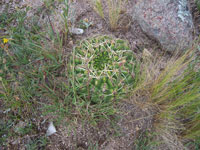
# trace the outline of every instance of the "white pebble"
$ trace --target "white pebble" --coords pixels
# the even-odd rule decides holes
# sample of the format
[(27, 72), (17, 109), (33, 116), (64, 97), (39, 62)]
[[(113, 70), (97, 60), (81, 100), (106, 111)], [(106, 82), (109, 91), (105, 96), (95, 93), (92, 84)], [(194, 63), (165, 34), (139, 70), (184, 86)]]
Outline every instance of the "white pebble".
[(48, 127), (46, 135), (49, 136), (55, 133), (56, 131), (56, 129), (54, 125), (53, 126), (53, 122), (50, 122), (49, 127)]

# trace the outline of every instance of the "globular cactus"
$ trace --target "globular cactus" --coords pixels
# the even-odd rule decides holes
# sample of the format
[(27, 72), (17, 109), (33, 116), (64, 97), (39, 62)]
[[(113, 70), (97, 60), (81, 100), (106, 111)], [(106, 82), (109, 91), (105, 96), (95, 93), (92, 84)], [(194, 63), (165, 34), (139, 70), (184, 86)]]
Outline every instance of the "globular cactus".
[(115, 39), (111, 37), (107, 36), (97, 36), (81, 41), (74, 49), (72, 55), (69, 62), (69, 76), (76, 94), (83, 99), (91, 101), (93, 103), (97, 103), (101, 101), (107, 101), (111, 100), (115, 98), (118, 99), (126, 97), (128, 93), (132, 89), (133, 89), (136, 81), (136, 77), (137, 63), (132, 51), (131, 51), (127, 42), (123, 40), (119, 39)]

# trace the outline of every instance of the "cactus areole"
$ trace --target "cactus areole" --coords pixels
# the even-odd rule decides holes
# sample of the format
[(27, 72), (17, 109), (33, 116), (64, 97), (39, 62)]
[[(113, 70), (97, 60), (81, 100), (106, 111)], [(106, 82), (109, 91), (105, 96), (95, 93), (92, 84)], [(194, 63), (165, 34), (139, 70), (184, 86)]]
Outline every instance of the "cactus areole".
[(136, 64), (136, 60), (132, 52), (129, 47), (128, 42), (120, 39), (115, 39), (111, 37), (107, 36), (97, 36), (81, 41), (74, 49), (70, 58), (69, 65), (69, 75), (70, 79), (73, 83), (74, 88), (77, 95), (83, 99), (91, 101), (92, 103), (96, 103), (104, 101), (104, 102), (112, 100), (126, 97), (128, 93), (134, 86), (136, 78), (135, 71), (137, 66)]

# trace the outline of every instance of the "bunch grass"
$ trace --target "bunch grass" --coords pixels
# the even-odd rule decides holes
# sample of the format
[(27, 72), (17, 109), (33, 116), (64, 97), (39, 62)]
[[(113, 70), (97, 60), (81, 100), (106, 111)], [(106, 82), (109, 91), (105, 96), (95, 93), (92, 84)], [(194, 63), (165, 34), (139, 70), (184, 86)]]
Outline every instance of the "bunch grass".
[[(108, 19), (110, 27), (110, 28), (112, 31), (116, 31), (118, 28), (118, 22), (120, 18), (120, 14), (121, 14), (127, 1), (128, 0), (109, 0), (105, 2), (107, 6), (108, 12)], [(93, 7), (93, 8), (101, 18), (105, 19), (104, 11), (102, 3), (103, 3), (103, 0), (89, 0), (91, 4)]]
[(104, 13), (102, 4), (102, 0), (89, 0), (93, 7), (93, 8), (100, 17), (104, 19)]
[[(181, 56), (177, 54), (170, 59), (164, 69), (161, 73), (154, 73), (158, 71), (160, 60), (159, 58), (154, 59), (151, 55), (147, 55), (148, 51), (144, 51), (143, 56), (143, 62), (141, 72), (141, 74), (138, 85), (133, 92), (133, 97), (136, 93), (139, 94), (145, 94), (147, 98), (144, 107), (148, 106), (152, 106), (156, 111), (154, 127), (158, 132), (165, 133), (167, 130), (169, 134), (175, 132), (180, 139), (189, 139), (194, 140), (199, 138), (200, 132), (199, 120), (200, 114), (199, 115), (200, 101), (200, 79), (199, 71), (195, 67), (199, 58), (198, 58), (196, 54), (197, 50), (197, 45), (195, 45), (190, 49), (183, 54)], [(136, 100), (139, 105), (141, 103)]]
[(111, 30), (113, 31), (117, 30), (118, 26), (118, 22), (120, 18), (120, 13), (122, 12), (125, 0), (109, 0), (107, 1), (109, 13), (109, 22)]
[(62, 16), (64, 22), (65, 30), (65, 38), (67, 38), (69, 31), (69, 25), (68, 21), (69, 17), (69, 1), (67, 0), (63, 0), (65, 8), (64, 6)]

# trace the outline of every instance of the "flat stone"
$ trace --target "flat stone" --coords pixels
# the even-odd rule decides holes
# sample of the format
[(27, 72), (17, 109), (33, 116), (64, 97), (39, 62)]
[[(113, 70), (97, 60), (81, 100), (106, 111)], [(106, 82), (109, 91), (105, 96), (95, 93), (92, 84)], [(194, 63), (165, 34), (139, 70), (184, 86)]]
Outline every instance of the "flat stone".
[(147, 35), (156, 40), (160, 43), (163, 49), (167, 51), (173, 51), (177, 49), (183, 50), (186, 49), (192, 44), (193, 38), (194, 24), (193, 26), (192, 16), (189, 9), (188, 2), (187, 0), (138, 0), (140, 1), (136, 1), (134, 6), (133, 7), (133, 18), (138, 22), (142, 29)]

